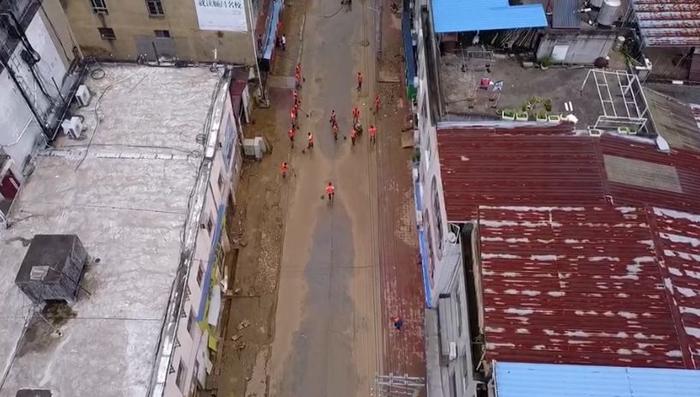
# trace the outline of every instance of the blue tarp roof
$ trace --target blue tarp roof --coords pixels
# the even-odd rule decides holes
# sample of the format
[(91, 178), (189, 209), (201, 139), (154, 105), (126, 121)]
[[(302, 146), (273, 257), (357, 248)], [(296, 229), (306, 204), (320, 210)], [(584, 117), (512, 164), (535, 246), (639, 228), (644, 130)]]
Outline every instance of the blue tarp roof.
[(497, 362), (495, 368), (495, 383), (498, 397), (654, 397), (667, 396), (700, 397), (700, 371), (683, 369), (632, 368), (604, 366), (548, 364), (511, 363)]
[(510, 6), (507, 0), (433, 0), (432, 4), (435, 33), (447, 33), (488, 30), (534, 28), (546, 27), (548, 25), (544, 10), (541, 4)]

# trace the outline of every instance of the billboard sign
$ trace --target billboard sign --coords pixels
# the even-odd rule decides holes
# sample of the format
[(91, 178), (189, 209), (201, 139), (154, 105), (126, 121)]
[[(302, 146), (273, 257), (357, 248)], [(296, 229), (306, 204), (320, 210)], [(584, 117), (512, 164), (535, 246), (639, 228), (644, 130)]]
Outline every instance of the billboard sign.
[(245, 0), (194, 0), (198, 19), (199, 27), (202, 30), (232, 31), (237, 32), (243, 32), (247, 31), (247, 24), (245, 8)]

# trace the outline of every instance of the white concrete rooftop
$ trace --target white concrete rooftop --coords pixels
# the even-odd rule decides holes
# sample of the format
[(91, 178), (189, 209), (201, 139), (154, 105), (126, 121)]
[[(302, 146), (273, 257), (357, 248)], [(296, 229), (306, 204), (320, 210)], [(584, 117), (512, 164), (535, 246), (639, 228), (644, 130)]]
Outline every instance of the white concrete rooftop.
[[(11, 228), (0, 231), (0, 302), (0, 362), (7, 376), (0, 385), (0, 396), (14, 396), (19, 389), (51, 389), (55, 396), (69, 397), (88, 396), (146, 396), (155, 360), (157, 346), (171, 287), (180, 261), (182, 235), (188, 212), (188, 200), (196, 180), (203, 149), (201, 138), (220, 74), (210, 72), (208, 68), (164, 68), (130, 65), (102, 66), (106, 76), (98, 81), (88, 77), (86, 83), (94, 94), (89, 106), (80, 110), (84, 118), (86, 139), (78, 141), (63, 139), (62, 147), (39, 157), (33, 174), (23, 186), (10, 217)], [(81, 292), (68, 313), (51, 316), (63, 335), (57, 337), (47, 323), (31, 315), (32, 303), (13, 282), (33, 234), (77, 234), (92, 259), (86, 269), (81, 284), (89, 293)]]

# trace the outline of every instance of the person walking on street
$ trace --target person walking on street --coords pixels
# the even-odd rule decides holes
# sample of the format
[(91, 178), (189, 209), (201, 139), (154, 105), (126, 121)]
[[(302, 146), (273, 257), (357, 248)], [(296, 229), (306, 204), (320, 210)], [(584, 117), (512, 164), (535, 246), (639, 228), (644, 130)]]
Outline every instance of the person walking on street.
[(286, 176), (288, 172), (289, 167), (287, 162), (282, 162), (280, 168), (280, 170), (282, 178), (286, 178)]
[(312, 133), (310, 132), (308, 132), (307, 141), (308, 141), (307, 145), (307, 149), (312, 149), (314, 145), (314, 138)]
[(354, 147), (358, 134), (356, 128), (352, 128), (351, 135), (351, 142)]
[(356, 106), (354, 106), (352, 110), (353, 122), (353, 124), (357, 124), (359, 120), (360, 115), (360, 111), (358, 107)]
[(334, 109), (332, 109), (330, 117), (329, 122), (331, 125), (331, 127), (337, 126), (337, 122), (336, 113)]
[(375, 114), (378, 114), (381, 106), (381, 100), (379, 95), (377, 94), (375, 98)]
[(396, 330), (401, 331), (401, 329), (403, 325), (403, 320), (402, 318), (398, 316), (395, 316), (391, 318), (393, 325)]
[(298, 92), (297, 90), (293, 90), (293, 95), (294, 105), (297, 106), (298, 106), (299, 102), (299, 97)]
[(376, 138), (377, 128), (373, 125), (371, 124), (369, 128), (370, 141), (371, 143), (375, 143), (376, 142)]
[(363, 79), (363, 76), (361, 72), (357, 72), (357, 90), (358, 92), (361, 91)]
[(325, 189), (326, 194), (329, 201), (332, 201), (335, 193), (335, 188), (333, 184), (329, 181)]
[(298, 112), (299, 106), (294, 104), (290, 112), (291, 122), (292, 120), (292, 125), (294, 128), (298, 128), (298, 123), (297, 125), (298, 117)]
[(288, 135), (290, 142), (290, 144), (293, 149), (294, 146), (294, 139), (296, 135), (296, 131), (294, 126), (293, 126), (289, 129), (288, 134)]
[(282, 51), (286, 51), (286, 38), (285, 34), (282, 34), (280, 41)]

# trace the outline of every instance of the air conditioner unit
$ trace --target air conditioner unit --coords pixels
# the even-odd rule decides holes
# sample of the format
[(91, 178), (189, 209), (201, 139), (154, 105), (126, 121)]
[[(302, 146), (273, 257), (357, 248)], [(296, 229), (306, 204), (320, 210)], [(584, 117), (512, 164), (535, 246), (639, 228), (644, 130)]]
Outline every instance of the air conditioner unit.
[(453, 360), (457, 358), (457, 346), (456, 342), (450, 342), (449, 345), (449, 359), (452, 360)]
[(80, 107), (85, 107), (89, 105), (91, 98), (91, 94), (89, 90), (85, 84), (79, 86), (76, 92), (76, 100), (78, 103)]
[(70, 119), (66, 119), (62, 122), (61, 126), (65, 134), (75, 139), (79, 139), (81, 135), (82, 131), (82, 123), (81, 118), (77, 117), (71, 117)]

